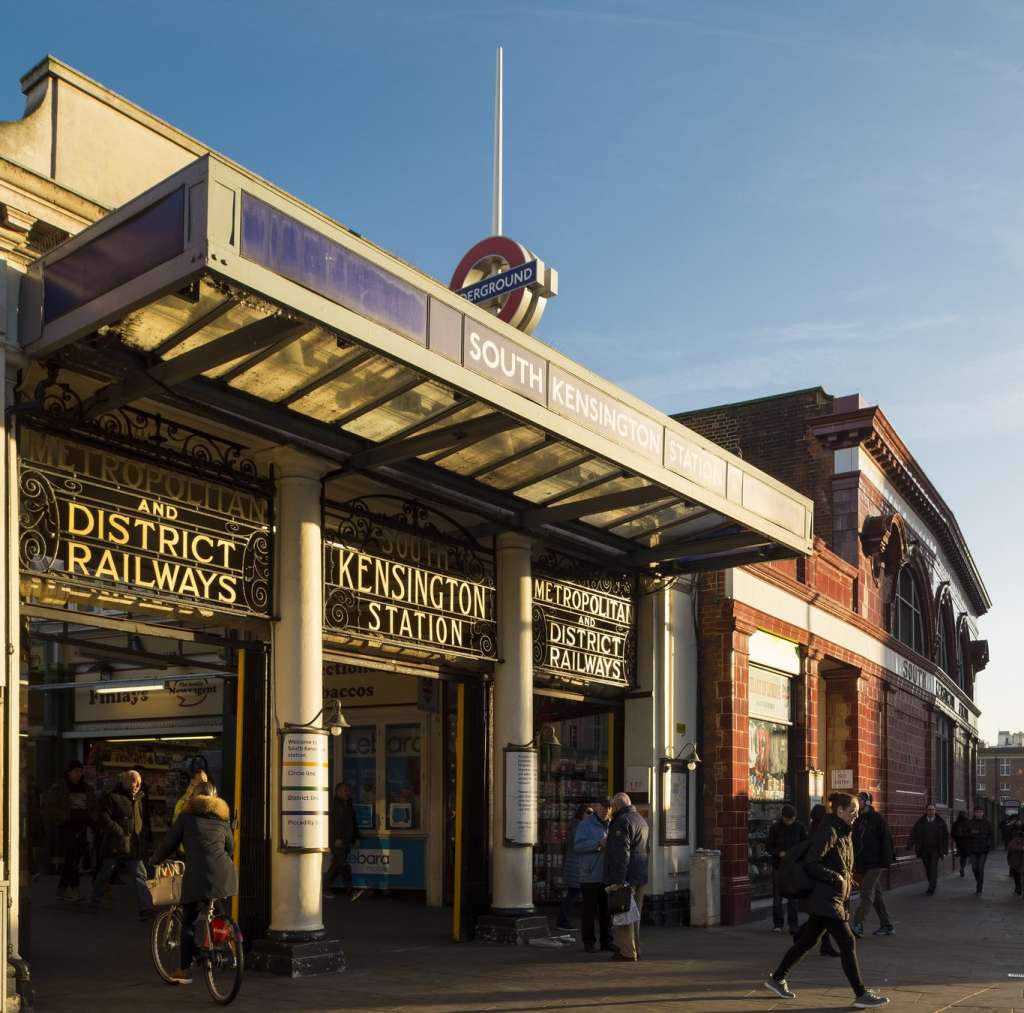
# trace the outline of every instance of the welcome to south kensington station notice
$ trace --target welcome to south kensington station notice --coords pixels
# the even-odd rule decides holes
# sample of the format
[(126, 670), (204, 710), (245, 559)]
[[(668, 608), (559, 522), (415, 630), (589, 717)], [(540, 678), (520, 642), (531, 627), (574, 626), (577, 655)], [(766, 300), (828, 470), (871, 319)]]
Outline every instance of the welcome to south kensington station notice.
[(289, 851), (327, 851), (329, 847), (329, 833), (328, 812), (329, 801), (328, 732), (316, 729), (286, 730), (282, 733), (281, 806), (281, 849)]

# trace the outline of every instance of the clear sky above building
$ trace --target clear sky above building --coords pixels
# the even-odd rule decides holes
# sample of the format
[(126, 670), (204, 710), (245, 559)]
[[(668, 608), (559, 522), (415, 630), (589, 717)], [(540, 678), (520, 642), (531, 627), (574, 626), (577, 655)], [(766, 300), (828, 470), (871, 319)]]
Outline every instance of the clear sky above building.
[(199, 7), (60, 0), (5, 8), (0, 119), (16, 119), (24, 109), (16, 79), (48, 51), (443, 280), (469, 246), (489, 232), (494, 48), (506, 47), (505, 230), (559, 270), (560, 290), (537, 335), (668, 412), (821, 384), (834, 395), (858, 392), (884, 410), (956, 513), (996, 605), (981, 625), (994, 659), (978, 680), (984, 737), (1024, 725), (1024, 685), (1017, 674), (1020, 466), (1024, 419), (1024, 119), (1024, 6), (1013, 2), (802, 3), (570, 0), (494, 5), (453, 2), (215, 2)]

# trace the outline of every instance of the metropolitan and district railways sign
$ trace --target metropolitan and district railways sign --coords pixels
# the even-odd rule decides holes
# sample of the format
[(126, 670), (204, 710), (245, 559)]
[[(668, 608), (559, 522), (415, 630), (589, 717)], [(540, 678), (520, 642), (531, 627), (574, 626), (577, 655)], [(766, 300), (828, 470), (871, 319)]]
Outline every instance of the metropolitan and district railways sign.
[(574, 580), (555, 578), (537, 570), (533, 580), (534, 669), (552, 675), (624, 685), (632, 683), (635, 654), (635, 634), (633, 589), (629, 580), (591, 579), (581, 576)]
[(228, 613), (267, 616), (271, 613), (270, 546), (270, 499), (88, 444), (25, 428), (20, 437), (20, 564), (24, 578), (44, 578), (62, 586), (206, 608)]

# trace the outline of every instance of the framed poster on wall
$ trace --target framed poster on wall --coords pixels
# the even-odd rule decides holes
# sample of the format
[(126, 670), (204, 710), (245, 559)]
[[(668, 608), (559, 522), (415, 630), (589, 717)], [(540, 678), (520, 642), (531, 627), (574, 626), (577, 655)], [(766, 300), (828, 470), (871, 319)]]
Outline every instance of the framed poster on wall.
[(659, 843), (664, 846), (689, 844), (689, 786), (690, 772), (686, 762), (667, 759), (661, 759), (660, 765), (661, 785), (662, 791), (659, 834)]

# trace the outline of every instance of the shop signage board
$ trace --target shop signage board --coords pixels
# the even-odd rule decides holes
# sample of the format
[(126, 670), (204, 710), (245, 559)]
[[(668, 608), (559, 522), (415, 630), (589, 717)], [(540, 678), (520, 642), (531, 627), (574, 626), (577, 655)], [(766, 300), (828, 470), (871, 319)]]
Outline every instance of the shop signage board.
[(748, 715), (769, 721), (789, 724), (791, 720), (791, 681), (789, 677), (750, 664), (749, 668), (748, 683)]
[(271, 508), (269, 498), (137, 458), (118, 449), (107, 449), (57, 434), (23, 427), (19, 437), (20, 526), (20, 565), (23, 579), (41, 578), (64, 587), (209, 609), (225, 613), (269, 616), (271, 612)]
[[(495, 590), (493, 560), (477, 546), (451, 521), (446, 532), (442, 526), (446, 518), (418, 503), (382, 496), (328, 505), (325, 518), (324, 565), (324, 633), (351, 641), (403, 647), (422, 652), (481, 659), (496, 659)], [(376, 506), (393, 509), (399, 503), (398, 513), (378, 512)]]
[(285, 728), (281, 733), (281, 769), (280, 850), (294, 852), (326, 852), (329, 848), (329, 806), (330, 794), (328, 752), (329, 733), (325, 730), (309, 728)]
[(831, 772), (831, 786), (832, 790), (851, 790), (854, 788), (853, 769), (833, 769)]
[(635, 651), (635, 580), (627, 575), (605, 573), (579, 561), (549, 551), (534, 561), (533, 572), (533, 612), (534, 670), (539, 673), (626, 686), (634, 681)]
[(505, 799), (504, 844), (509, 847), (532, 847), (538, 843), (538, 754), (534, 748), (520, 748), (509, 746), (504, 749), (504, 793)]
[[(170, 678), (172, 689), (147, 691), (129, 690), (117, 693), (97, 693), (94, 685), (96, 681), (95, 672), (77, 675), (76, 681), (90, 683), (91, 688), (75, 689), (75, 723), (88, 723), (148, 719), (164, 719), (190, 721), (198, 717), (221, 716), (223, 712), (223, 679), (199, 676), (168, 677), (165, 673), (157, 673), (156, 681)], [(126, 684), (139, 684), (141, 678), (136, 674), (131, 678), (125, 677)]]
[(380, 671), (370, 671), (347, 665), (329, 663), (324, 666), (323, 701), (339, 700), (343, 711), (352, 708), (417, 704), (418, 698), (418, 683), (422, 681), (412, 676)]

